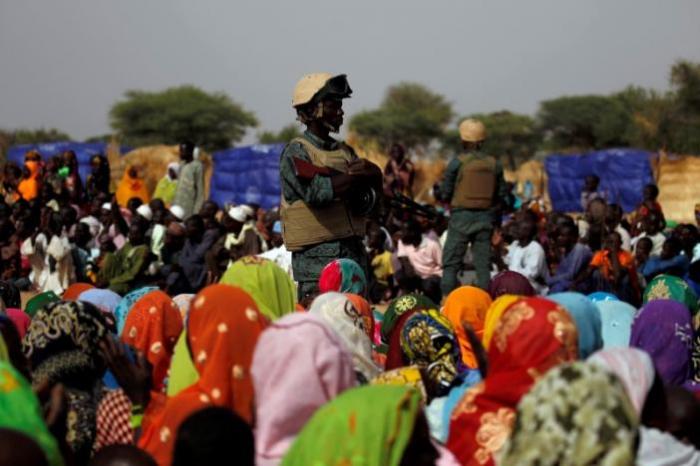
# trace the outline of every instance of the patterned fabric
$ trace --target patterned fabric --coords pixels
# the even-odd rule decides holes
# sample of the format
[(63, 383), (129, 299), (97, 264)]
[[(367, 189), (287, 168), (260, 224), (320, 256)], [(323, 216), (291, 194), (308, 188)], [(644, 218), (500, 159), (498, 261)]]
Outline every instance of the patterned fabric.
[(81, 293), (77, 299), (92, 304), (105, 313), (110, 314), (114, 314), (117, 307), (122, 300), (122, 297), (118, 294), (108, 289), (91, 289)]
[(645, 352), (635, 348), (613, 348), (599, 351), (592, 355), (588, 360), (591, 364), (597, 364), (617, 376), (623, 384), (627, 394), (635, 409), (636, 413), (640, 417), (648, 394), (654, 382), (655, 372), (653, 363), (649, 355)]
[(375, 322), (374, 315), (372, 311), (370, 303), (366, 299), (359, 295), (350, 293), (343, 293), (361, 315), (364, 323), (364, 329), (370, 340), (373, 341), (375, 329)]
[(319, 289), (321, 293), (330, 292), (350, 293), (362, 295), (366, 295), (367, 289), (367, 279), (365, 273), (358, 263), (350, 259), (343, 258), (334, 260), (324, 267), (319, 278)]
[(537, 294), (527, 277), (515, 271), (503, 271), (492, 278), (488, 287), (488, 292), (492, 299), (496, 299), (503, 295), (533, 296)]
[(678, 277), (667, 275), (659, 275), (648, 284), (644, 292), (644, 303), (657, 299), (670, 299), (684, 304), (690, 311), (696, 317), (694, 321), (694, 329), (700, 328), (700, 314), (698, 314), (698, 298), (696, 294), (684, 280)]
[(95, 435), (97, 406), (101, 395), (101, 378), (103, 374), (104, 362), (99, 354), (98, 343), (107, 333), (107, 323), (99, 310), (90, 304), (79, 302), (53, 302), (37, 312), (32, 321), (23, 342), (23, 351), (29, 360), (32, 368), (32, 382), (35, 387), (46, 381), (65, 385), (68, 402), (67, 431), (66, 440), (80, 462), (89, 458)]
[(518, 407), (517, 417), (511, 438), (499, 463), (503, 466), (552, 466), (559, 465), (582, 466), (635, 466), (638, 425), (638, 418), (624, 390), (622, 383), (614, 375), (595, 365), (583, 362), (576, 362), (553, 369), (536, 384), (530, 393), (524, 396)]
[(0, 299), (2, 299), (4, 303), (7, 308), (21, 308), (21, 295), (19, 289), (13, 282), (9, 281), (0, 281)]
[(406, 360), (412, 365), (416, 365), (424, 370), (434, 389), (436, 396), (443, 396), (447, 394), (451, 385), (458, 373), (458, 366), (461, 359), (459, 345), (450, 321), (436, 310), (418, 311), (410, 317), (405, 324), (401, 332), (401, 344)]
[(629, 346), (632, 324), (637, 313), (637, 309), (625, 302), (621, 301), (601, 301), (596, 303), (601, 316), (603, 348), (620, 347), (625, 347)]
[(128, 293), (124, 296), (114, 311), (117, 327), (117, 333), (121, 334), (123, 331), (127, 315), (135, 303), (142, 297), (151, 291), (158, 290), (158, 288), (153, 286), (143, 287)]
[(94, 451), (96, 452), (107, 446), (114, 445), (131, 445), (134, 441), (133, 431), (131, 427), (131, 413), (132, 403), (121, 388), (113, 390), (107, 390), (98, 407), (97, 414), (97, 429), (94, 447)]
[(381, 330), (382, 338), (385, 343), (389, 343), (391, 333), (396, 325), (399, 318), (407, 312), (412, 311), (431, 309), (436, 309), (438, 306), (429, 299), (423, 295), (417, 294), (409, 294), (394, 299), (388, 306), (383, 318)]
[(582, 294), (574, 292), (563, 292), (554, 294), (548, 296), (549, 299), (561, 305), (564, 309), (568, 311), (575, 321), (578, 333), (578, 346), (580, 359), (585, 359), (590, 355), (603, 347), (601, 316), (597, 306)]
[[(477, 367), (477, 361), (472, 348), (471, 344), (463, 327), (463, 323), (469, 324), (479, 339), (483, 339), (484, 327), (484, 323), (487, 312), (492, 303), (491, 297), (484, 291), (479, 288), (471, 286), (463, 286), (451, 292), (446, 299), (444, 305), (443, 314), (448, 318), (451, 323), (459, 342), (462, 361), (466, 366), (473, 369)], [(530, 283), (523, 277), (528, 284)]]
[(310, 314), (318, 316), (335, 331), (352, 354), (355, 369), (361, 382), (365, 383), (378, 375), (379, 371), (372, 358), (372, 348), (371, 341), (366, 332), (364, 318), (347, 297), (340, 293), (328, 292), (317, 297), (313, 302), (309, 310)]
[(369, 382), (372, 385), (384, 385), (403, 386), (412, 388), (420, 393), (423, 403), (427, 404), (428, 400), (428, 396), (419, 366), (413, 365), (415, 366), (408, 366), (384, 372)]
[(138, 445), (151, 454), (159, 465), (170, 465), (177, 427), (193, 412), (210, 405), (228, 407), (250, 424), (253, 418), (253, 387), (250, 369), (254, 349), (260, 335), (267, 325), (267, 319), (258, 311), (254, 300), (242, 289), (228, 285), (216, 284), (205, 288), (196, 295), (189, 314), (187, 336), (199, 378), (195, 383), (165, 402), (164, 408), (146, 423)]
[(404, 387), (386, 386), (368, 386), (347, 391), (320, 409), (303, 429), (282, 462), (282, 466), (399, 466), (405, 450), (410, 441), (421, 405), (420, 396), (415, 390)]
[(520, 297), (513, 295), (503, 295), (493, 301), (493, 302), (487, 311), (484, 325), (484, 329), (482, 341), (486, 350), (489, 349), (491, 340), (503, 313), (510, 305), (517, 301)]
[(235, 262), (229, 267), (221, 278), (220, 283), (233, 285), (241, 288), (249, 294), (256, 302), (260, 311), (271, 321), (275, 320), (294, 311), (296, 300), (295, 283), (285, 271), (272, 261), (254, 256), (247, 256)]
[(346, 390), (357, 384), (351, 355), (338, 335), (321, 319), (308, 313), (294, 313), (275, 321), (262, 334), (255, 349), (251, 370), (255, 392), (256, 426), (256, 466), (272, 466), (278, 464), (299, 432), (318, 409)]
[(39, 294), (30, 299), (27, 303), (25, 307), (25, 311), (30, 317), (34, 317), (37, 312), (48, 304), (60, 301), (60, 299), (55, 293), (51, 291), (47, 291)]
[(121, 339), (127, 344), (145, 355), (152, 367), (152, 390), (156, 392), (164, 392), (164, 381), (168, 371), (175, 344), (183, 329), (182, 319), (179, 311), (170, 297), (162, 291), (156, 290), (141, 297), (133, 306), (126, 318), (124, 330), (121, 335)]
[(455, 409), (452, 415), (447, 446), (463, 465), (493, 465), (495, 456), (500, 452), (510, 433), (515, 417), (515, 409), (522, 396), (529, 391), (533, 384), (548, 371), (561, 363), (575, 360), (578, 355), (577, 343), (578, 337), (574, 321), (566, 311), (554, 302), (543, 298), (534, 297), (518, 299), (503, 312), (496, 328), (488, 352), (489, 370), (486, 379), (467, 392)]
[(691, 355), (691, 349), (693, 338), (693, 333), (690, 314), (686, 306), (679, 302), (667, 299), (654, 299), (642, 307), (632, 325), (630, 341), (630, 346), (642, 349), (650, 355), (661, 378), (666, 384), (675, 385), (682, 385), (690, 379), (692, 374)]
[(91, 289), (95, 288), (92, 284), (86, 283), (73, 283), (65, 290), (62, 296), (62, 299), (68, 301), (73, 301), (78, 299), (81, 293)]
[(57, 442), (47, 428), (43, 418), (43, 413), (40, 403), (29, 384), (9, 362), (0, 360), (0, 414), (0, 428), (7, 428), (21, 432), (36, 442), (42, 450), (51, 466), (63, 466), (63, 460)]

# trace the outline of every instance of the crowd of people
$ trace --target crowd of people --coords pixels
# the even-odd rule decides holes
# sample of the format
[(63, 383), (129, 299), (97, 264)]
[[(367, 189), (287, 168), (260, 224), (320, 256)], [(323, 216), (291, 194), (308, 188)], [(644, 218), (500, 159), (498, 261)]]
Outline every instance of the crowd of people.
[[(583, 216), (545, 211), (537, 200), (512, 198), (510, 187), (496, 176), (488, 186), (502, 208), (493, 226), (475, 191), (459, 191), (460, 168), (475, 163), (499, 173), (490, 157), (463, 157), (449, 167), (445, 182), (436, 188), (437, 208), (410, 203), (384, 205), (363, 227), (359, 251), (348, 241), (329, 252), (316, 245), (296, 248), (300, 232), (288, 231), (294, 198), (311, 203), (325, 192), (350, 188), (352, 175), (375, 179), (373, 168), (352, 163), (347, 176), (328, 181), (314, 176), (305, 184), (283, 172), (283, 208), (266, 211), (257, 205), (218, 205), (204, 196), (202, 167), (192, 143), (180, 144), (181, 163), (170, 165), (153, 194), (144, 187), (139, 166), (128, 167), (113, 194), (108, 159), (96, 155), (84, 185), (73, 153), (46, 160), (36, 151), (28, 153), (23, 167), (5, 164), (0, 209), (0, 465), (300, 465), (700, 465), (700, 317), (700, 236), (695, 225), (666, 222), (655, 185), (645, 186), (640, 207), (627, 215), (600, 190), (595, 175), (588, 178), (581, 196)], [(401, 145), (394, 145), (383, 179), (384, 194), (411, 197), (414, 169)], [(313, 92), (299, 98), (301, 115), (315, 95), (348, 97), (349, 86), (324, 78)], [(478, 151), (484, 131), (471, 121), (462, 130), (466, 149)], [(316, 157), (315, 149), (303, 141), (287, 146), (292, 153)], [(466, 224), (463, 243), (454, 239), (457, 226)], [(459, 195), (470, 201), (461, 211), (453, 207)], [(309, 264), (321, 265), (317, 280)]]

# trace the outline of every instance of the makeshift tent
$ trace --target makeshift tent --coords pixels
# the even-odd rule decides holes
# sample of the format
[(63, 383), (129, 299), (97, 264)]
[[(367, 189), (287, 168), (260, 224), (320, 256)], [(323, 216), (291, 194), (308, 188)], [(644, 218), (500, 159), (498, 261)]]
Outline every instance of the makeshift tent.
[(609, 202), (619, 203), (626, 212), (633, 211), (642, 200), (643, 186), (654, 182), (650, 160), (652, 153), (635, 149), (608, 149), (574, 155), (552, 154), (545, 159), (545, 167), (548, 178), (548, 187), (553, 209), (558, 211), (571, 212), (581, 212), (580, 196), (586, 176), (594, 174), (600, 177), (600, 190), (607, 192)]
[(211, 181), (210, 198), (222, 206), (227, 203), (254, 203), (268, 209), (279, 206), (280, 198), (279, 160), (285, 144), (273, 144), (269, 145), (256, 145), (241, 147), (221, 151), (213, 153), (214, 169)]
[(659, 201), (662, 206), (666, 218), (677, 222), (690, 223), (695, 223), (694, 206), (700, 202), (700, 185), (698, 181), (700, 177), (700, 157), (688, 155), (683, 156), (677, 155), (661, 154), (656, 165), (657, 181), (660, 192)]
[(101, 154), (107, 157), (109, 152), (113, 150), (123, 153), (130, 149), (125, 147), (117, 148), (106, 143), (91, 143), (69, 142), (63, 142), (30, 144), (13, 146), (8, 150), (7, 159), (21, 166), (24, 164), (24, 160), (25, 154), (31, 150), (37, 150), (45, 161), (54, 156), (60, 156), (64, 152), (70, 150), (75, 151), (79, 166), (79, 173), (81, 180), (85, 183), (91, 171), (90, 164), (90, 160), (94, 155)]

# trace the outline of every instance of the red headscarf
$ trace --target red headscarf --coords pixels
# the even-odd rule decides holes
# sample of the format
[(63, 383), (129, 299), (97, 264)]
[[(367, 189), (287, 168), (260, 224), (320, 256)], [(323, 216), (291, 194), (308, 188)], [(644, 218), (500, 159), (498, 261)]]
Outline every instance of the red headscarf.
[(139, 441), (139, 446), (151, 454), (160, 466), (170, 465), (176, 433), (181, 423), (192, 413), (210, 405), (229, 407), (250, 424), (253, 417), (253, 388), (250, 370), (253, 352), (258, 339), (267, 324), (252, 298), (240, 288), (217, 283), (204, 289), (193, 298), (188, 320), (188, 342), (199, 377), (198, 381), (167, 401), (164, 407), (148, 425)]
[(577, 332), (574, 321), (565, 310), (552, 301), (543, 298), (533, 297), (518, 300), (506, 309), (497, 326), (488, 352), (489, 372), (484, 381), (466, 392), (452, 414), (447, 445), (462, 465), (479, 466), (494, 465), (494, 456), (502, 448), (510, 434), (515, 418), (515, 409), (522, 396), (528, 392), (538, 379), (554, 366), (577, 358)]
[(83, 292), (91, 289), (95, 288), (92, 284), (79, 282), (69, 285), (68, 287), (62, 295), (62, 299), (68, 301), (73, 301), (78, 300), (79, 295)]
[(401, 347), (400, 338), (402, 330), (407, 320), (416, 313), (419, 311), (415, 309), (406, 312), (399, 317), (392, 329), (389, 336), (387, 356), (385, 364), (385, 370), (387, 371), (406, 366), (408, 362), (404, 361), (403, 351)]
[(170, 297), (162, 291), (155, 290), (146, 294), (136, 301), (127, 316), (121, 338), (126, 343), (144, 354), (153, 368), (152, 377), (152, 389), (156, 392), (163, 392), (163, 383), (168, 371), (175, 344), (183, 328), (182, 318), (178, 308)]

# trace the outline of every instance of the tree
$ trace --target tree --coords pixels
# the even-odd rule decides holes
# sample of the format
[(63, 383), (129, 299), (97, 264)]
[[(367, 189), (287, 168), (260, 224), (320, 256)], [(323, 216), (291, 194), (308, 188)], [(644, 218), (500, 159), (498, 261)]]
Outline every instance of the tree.
[(414, 148), (418, 146), (426, 146), (433, 140), (442, 136), (445, 129), (453, 117), (452, 105), (442, 95), (435, 93), (422, 84), (403, 82), (389, 87), (379, 108), (359, 113), (350, 120), (350, 129), (357, 133), (360, 137), (376, 142), (385, 148), (396, 142), (400, 142), (408, 148)]
[(46, 129), (41, 128), (37, 129), (0, 130), (0, 154), (4, 158), (8, 149), (14, 145), (46, 143), (68, 141), (72, 140), (71, 136), (55, 128)]
[[(506, 110), (492, 113), (470, 115), (463, 118), (474, 118), (484, 123), (487, 133), (487, 138), (483, 145), (483, 151), (491, 155), (507, 157), (511, 169), (515, 169), (517, 164), (530, 157), (535, 153), (541, 141), (541, 136), (536, 127), (534, 119), (527, 115), (513, 113)], [(447, 131), (443, 143), (443, 149), (452, 152), (458, 152), (462, 149), (458, 130)]]
[(264, 131), (258, 134), (258, 142), (261, 144), (288, 143), (295, 138), (301, 136), (301, 132), (296, 124), (291, 124), (284, 127), (277, 133), (270, 131)]
[(539, 126), (545, 137), (545, 144), (547, 148), (555, 150), (567, 148), (594, 149), (629, 145), (624, 136), (632, 121), (631, 117), (620, 100), (613, 97), (597, 95), (585, 95), (581, 96), (565, 96), (541, 102), (537, 118)]
[(195, 86), (185, 85), (167, 89), (161, 92), (151, 92), (132, 90), (125, 93), (125, 99), (113, 105), (110, 111), (110, 121), (112, 128), (131, 144), (140, 145), (161, 143), (176, 144), (185, 140), (190, 140), (210, 151), (229, 147), (243, 138), (247, 128), (257, 126), (256, 117), (223, 93), (207, 93)]

